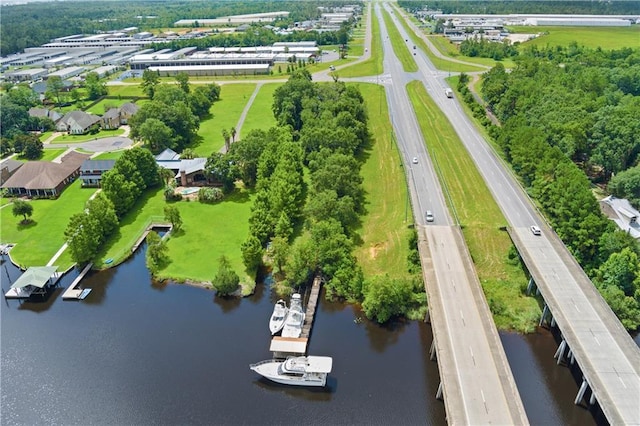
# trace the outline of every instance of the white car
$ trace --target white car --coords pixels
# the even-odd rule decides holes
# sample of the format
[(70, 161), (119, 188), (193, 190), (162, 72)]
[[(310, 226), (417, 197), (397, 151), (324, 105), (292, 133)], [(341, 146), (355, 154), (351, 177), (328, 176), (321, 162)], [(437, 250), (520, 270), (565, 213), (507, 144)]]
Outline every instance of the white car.
[(533, 224), (530, 228), (531, 232), (535, 235), (537, 236), (541, 235), (541, 230), (538, 226), (534, 225)]
[(427, 222), (432, 222), (434, 221), (434, 217), (432, 211), (428, 210), (427, 210), (425, 214), (425, 218)]
[(335, 71), (335, 66), (331, 65), (330, 65), (329, 69), (332, 71)]
[(413, 157), (412, 162), (414, 164), (418, 164), (418, 157)]

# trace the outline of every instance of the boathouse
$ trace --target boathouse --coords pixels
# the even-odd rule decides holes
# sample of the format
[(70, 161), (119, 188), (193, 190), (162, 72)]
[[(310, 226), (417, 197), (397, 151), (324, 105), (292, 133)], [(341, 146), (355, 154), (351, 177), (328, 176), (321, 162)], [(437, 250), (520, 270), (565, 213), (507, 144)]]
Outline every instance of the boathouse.
[(48, 288), (54, 286), (60, 277), (57, 266), (42, 266), (40, 267), (30, 267), (22, 274), (10, 288), (4, 296), (8, 298), (27, 298), (35, 294), (45, 295)]

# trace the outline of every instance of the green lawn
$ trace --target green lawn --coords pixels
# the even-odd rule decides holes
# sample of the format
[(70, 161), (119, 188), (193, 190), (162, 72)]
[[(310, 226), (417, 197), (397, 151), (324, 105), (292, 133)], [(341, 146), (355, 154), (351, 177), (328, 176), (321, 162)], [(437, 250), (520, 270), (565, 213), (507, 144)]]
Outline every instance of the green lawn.
[(453, 127), (431, 99), (420, 82), (414, 81), (408, 85), (408, 91), (422, 131), (429, 153), (437, 167), (437, 172), (452, 208), (461, 226), (481, 283), (493, 313), (496, 324), (500, 329), (512, 329), (520, 331), (532, 331), (540, 314), (540, 310), (535, 298), (524, 296), (523, 292), (528, 280), (519, 266), (508, 261), (508, 253), (512, 244), (507, 234), (499, 229), (506, 225), (506, 221), (485, 184), (472, 159), (456, 135)]
[(248, 134), (251, 130), (258, 129), (266, 130), (276, 125), (277, 123), (272, 111), (273, 95), (275, 91), (281, 84), (279, 83), (269, 83), (262, 86), (249, 110), (242, 128), (240, 137)]
[(117, 108), (128, 102), (134, 102), (135, 98), (127, 98), (121, 97), (118, 99), (104, 99), (100, 101), (91, 107), (85, 110), (85, 112), (97, 115), (103, 115), (106, 111), (106, 106)]
[(120, 150), (118, 151), (106, 152), (102, 153), (94, 158), (96, 160), (117, 160), (124, 152), (124, 150)]
[[(135, 97), (146, 97), (139, 84), (135, 85), (111, 85), (107, 86), (108, 90), (109, 96), (119, 96), (128, 98)], [(137, 82), (140, 83), (141, 79)]]
[[(381, 74), (383, 71), (383, 53), (380, 35), (379, 24), (376, 15), (372, 14), (372, 38), (371, 55), (369, 59), (354, 65), (339, 70), (335, 73), (341, 77), (348, 78), (352, 77), (371, 76)], [(338, 62), (336, 65), (340, 65)]]
[[(55, 200), (42, 199), (30, 201), (33, 206), (33, 223), (24, 226), (19, 224), (22, 217), (18, 218), (13, 216), (10, 207), (0, 210), (1, 225), (0, 226), (2, 243), (15, 243), (16, 245), (11, 251), (13, 260), (23, 266), (42, 266), (46, 264), (64, 243), (64, 232), (70, 217), (74, 214), (82, 211), (85, 203), (96, 189), (81, 189), (79, 179), (64, 190), (60, 197)], [(56, 264), (63, 270), (71, 266), (70, 259), (64, 264), (62, 259)]]
[(66, 151), (66, 149), (44, 149), (40, 161), (51, 161)]
[[(406, 72), (418, 72), (418, 67), (413, 57), (415, 50), (411, 48), (415, 46), (410, 42), (411, 46), (409, 47), (401, 35), (388, 12), (384, 9), (382, 9), (383, 15), (390, 39), (394, 52), (403, 65), (403, 70)], [(404, 24), (404, 20), (400, 17), (400, 21)]]
[(534, 34), (535, 33), (545, 33), (545, 34), (533, 40), (523, 43), (523, 46), (535, 45), (543, 47), (548, 45), (553, 46), (561, 45), (566, 46), (575, 41), (580, 45), (591, 48), (595, 48), (600, 47), (607, 50), (618, 49), (625, 47), (640, 48), (640, 26), (636, 25), (628, 27), (564, 27), (560, 26), (540, 27), (522, 26), (512, 27), (508, 27), (509, 31), (516, 33)]
[[(179, 202), (174, 204), (179, 208), (183, 222), (183, 229), (171, 237), (168, 242), (169, 252), (172, 261), (166, 268), (160, 271), (160, 275), (180, 280), (211, 281), (217, 272), (219, 258), (224, 255), (229, 259), (233, 268), (244, 282), (247, 278), (242, 261), (240, 248), (241, 244), (248, 236), (250, 210), (252, 203), (252, 194), (247, 191), (239, 191), (229, 196), (219, 203), (210, 205), (197, 202)], [(252, 281), (256, 278), (251, 276)]]
[(39, 138), (41, 142), (42, 141), (43, 142), (52, 135), (56, 131), (49, 131), (42, 133)]
[(57, 137), (51, 141), (51, 144), (58, 144), (81, 143), (101, 138), (110, 137), (120, 136), (124, 134), (125, 130), (121, 128), (120, 129), (106, 130), (101, 130), (95, 134), (73, 135), (64, 134)]
[(221, 88), (220, 100), (214, 103), (210, 111), (211, 116), (200, 122), (200, 127), (198, 131), (199, 141), (194, 147), (197, 156), (208, 156), (217, 151), (224, 146), (224, 140), (222, 136), (222, 130), (225, 129), (229, 130), (236, 126), (242, 112), (256, 86), (253, 82), (245, 84), (233, 84), (223, 85)]
[(366, 159), (362, 166), (361, 174), (366, 195), (366, 215), (362, 217), (362, 225), (358, 232), (362, 242), (357, 248), (354, 253), (363, 269), (365, 277), (386, 273), (395, 278), (407, 276), (408, 237), (410, 233), (409, 224), (414, 223), (410, 205), (407, 201), (407, 188), (401, 161), (396, 145), (391, 136), (392, 128), (389, 119), (385, 91), (383, 87), (371, 84), (358, 84), (365, 101), (369, 116), (368, 128), (372, 136), (372, 145), (365, 155)]

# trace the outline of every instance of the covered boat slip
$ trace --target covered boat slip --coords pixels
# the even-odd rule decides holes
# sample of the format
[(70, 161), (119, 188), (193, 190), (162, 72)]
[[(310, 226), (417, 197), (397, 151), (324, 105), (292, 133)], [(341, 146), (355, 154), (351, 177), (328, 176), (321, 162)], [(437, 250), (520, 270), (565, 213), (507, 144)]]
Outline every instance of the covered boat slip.
[(308, 338), (291, 338), (278, 336), (274, 336), (271, 341), (270, 348), (269, 350), (274, 353), (277, 358), (283, 358), (287, 356), (295, 354), (297, 355), (306, 353)]
[(42, 295), (46, 294), (47, 288), (54, 286), (60, 278), (60, 274), (57, 272), (58, 266), (42, 266), (40, 267), (30, 267), (12, 284), (9, 290), (5, 293), (5, 297), (17, 299), (28, 298), (33, 295)]

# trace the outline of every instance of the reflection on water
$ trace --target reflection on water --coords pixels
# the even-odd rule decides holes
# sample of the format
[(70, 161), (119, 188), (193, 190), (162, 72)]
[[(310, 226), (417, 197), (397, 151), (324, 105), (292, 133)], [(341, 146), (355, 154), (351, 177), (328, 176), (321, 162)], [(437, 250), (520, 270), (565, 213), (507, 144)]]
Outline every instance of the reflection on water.
[[(334, 362), (326, 389), (295, 388), (269, 382), (248, 369), (251, 363), (270, 358), (268, 321), (277, 297), (264, 285), (257, 286), (255, 295), (242, 299), (217, 297), (212, 291), (185, 285), (152, 282), (144, 264), (144, 251), (140, 249), (133, 258), (114, 269), (88, 275), (80, 286), (93, 289), (85, 301), (63, 301), (59, 293), (71, 283), (79, 271), (66, 274), (48, 300), (31, 302), (5, 300), (1, 310), (2, 351), (1, 356), (2, 424), (301, 424), (350, 424), (379, 425), (446, 424), (443, 403), (434, 399), (439, 382), (437, 363), (428, 359), (432, 338), (429, 323), (397, 321), (383, 327), (367, 320), (359, 307), (320, 299), (309, 347), (309, 354), (333, 356)], [(557, 366), (553, 357), (557, 344), (549, 331), (542, 328), (527, 337), (503, 332), (501, 338), (531, 424), (592, 424), (596, 422), (587, 409), (572, 404), (579, 387), (566, 366)], [(2, 257), (0, 274), (3, 290), (7, 289), (20, 273)]]

